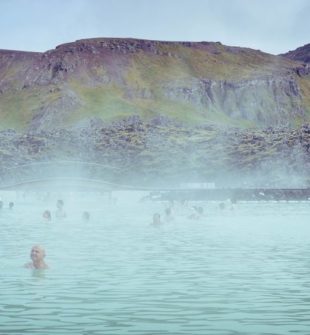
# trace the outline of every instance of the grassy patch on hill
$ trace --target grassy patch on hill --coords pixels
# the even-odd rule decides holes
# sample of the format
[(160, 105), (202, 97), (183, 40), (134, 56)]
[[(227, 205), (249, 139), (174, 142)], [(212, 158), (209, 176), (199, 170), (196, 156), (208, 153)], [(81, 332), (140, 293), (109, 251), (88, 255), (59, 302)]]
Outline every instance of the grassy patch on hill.
[(36, 87), (36, 89), (26, 89), (17, 91), (10, 91), (6, 93), (1, 96), (0, 113), (1, 122), (0, 123), (0, 129), (14, 128), (18, 130), (24, 129), (28, 124), (35, 114), (35, 111), (39, 109), (41, 105), (42, 106), (52, 102), (60, 97), (60, 91), (55, 91), (51, 92), (46, 88), (40, 88)]
[(170, 44), (172, 45), (162, 45), (158, 47), (162, 54), (156, 55), (152, 55), (141, 52), (134, 55), (132, 59), (134, 69), (140, 72), (149, 81), (153, 81), (160, 82), (173, 77), (176, 80), (183, 78), (193, 77), (200, 78), (207, 78), (215, 80), (237, 80), (249, 78), (254, 75), (258, 76), (269, 75), (274, 72), (278, 72), (289, 66), (291, 61), (250, 49), (232, 48), (224, 46), (220, 44), (214, 44), (211, 51), (207, 51), (201, 48), (191, 48), (180, 45)]
[(189, 103), (172, 101), (157, 93), (157, 97), (150, 99), (134, 98), (126, 97), (126, 92), (119, 87), (115, 86), (87, 87), (72, 83), (71, 87), (77, 92), (82, 101), (82, 105), (77, 112), (71, 113), (67, 121), (71, 124), (84, 118), (93, 117), (98, 117), (104, 121), (109, 122), (128, 118), (129, 116), (138, 115), (145, 120), (149, 120), (159, 115), (175, 120), (182, 123), (194, 126), (210, 122), (211, 123), (229, 125), (243, 127), (251, 127), (255, 126), (253, 122), (236, 118), (232, 118), (220, 111), (196, 107)]
[(308, 77), (299, 78), (299, 82), (301, 90), (301, 93), (303, 97), (303, 105), (302, 105), (306, 113), (306, 117), (310, 120), (310, 76), (306, 76)]

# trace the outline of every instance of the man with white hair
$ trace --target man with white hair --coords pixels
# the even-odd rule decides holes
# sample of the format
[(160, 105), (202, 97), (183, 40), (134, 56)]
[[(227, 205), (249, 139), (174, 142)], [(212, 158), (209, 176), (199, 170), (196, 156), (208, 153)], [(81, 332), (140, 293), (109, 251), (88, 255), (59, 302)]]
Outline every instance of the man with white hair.
[(26, 264), (25, 265), (26, 268), (35, 269), (47, 269), (48, 267), (44, 260), (46, 253), (45, 255), (45, 251), (43, 247), (39, 245), (34, 245), (31, 250), (30, 257), (32, 260), (33, 261)]

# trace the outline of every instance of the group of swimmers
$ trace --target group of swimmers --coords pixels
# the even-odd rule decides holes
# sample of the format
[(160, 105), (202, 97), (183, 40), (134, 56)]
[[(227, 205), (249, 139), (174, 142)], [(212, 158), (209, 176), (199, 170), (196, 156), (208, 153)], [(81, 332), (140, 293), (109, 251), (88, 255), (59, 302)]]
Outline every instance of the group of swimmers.
[[(36, 269), (47, 269), (48, 267), (49, 266), (45, 263), (45, 259), (46, 253), (44, 247), (40, 245), (35, 245), (31, 248), (30, 257), (32, 261), (28, 263), (25, 264), (24, 267), (35, 270)], [(64, 218), (66, 217), (66, 213), (64, 209), (64, 204), (63, 200), (58, 200), (56, 204), (56, 210), (55, 214), (56, 218)], [(43, 218), (47, 221), (51, 221), (52, 219), (51, 211), (49, 210), (45, 210), (42, 215)], [(85, 210), (82, 214), (82, 218), (85, 222), (90, 220), (90, 213), (86, 211)], [(9, 206), (10, 210), (12, 207), (13, 209), (14, 203), (10, 203)], [(3, 204), (1, 200), (0, 204), (0, 208), (2, 208)]]
[[(166, 208), (165, 208), (163, 221), (161, 220), (161, 216), (158, 212), (153, 214), (153, 218), (152, 225), (156, 225), (154, 226), (160, 225), (164, 223), (168, 223), (173, 221), (174, 219), (174, 210), (175, 212), (174, 202), (170, 202), (168, 207)], [(191, 213), (186, 217), (191, 220), (197, 220), (201, 219), (204, 215), (204, 211), (203, 207), (199, 206), (194, 206), (190, 208)], [(187, 204), (183, 203), (180, 205), (184, 207), (183, 208), (187, 207)]]
[[(9, 202), (8, 207), (10, 208), (8, 209), (13, 209), (14, 205), (14, 202)], [(1, 210), (4, 206), (3, 200), (2, 202), (0, 199), (0, 208)]]
[[(46, 253), (44, 247), (40, 245), (35, 245), (31, 248), (30, 257), (32, 261), (25, 264), (25, 267), (33, 270), (38, 269), (48, 269), (48, 265), (46, 264), (45, 259)], [(64, 211), (64, 204), (62, 200), (57, 200), (57, 210), (59, 217), (65, 217), (66, 215)], [(199, 219), (203, 214), (203, 208), (193, 206), (195, 212), (188, 218), (195, 219)], [(173, 207), (169, 207), (165, 209), (165, 222), (173, 220)], [(161, 218), (159, 213), (155, 213), (153, 216), (153, 220), (152, 225), (161, 225), (162, 223)], [(51, 214), (49, 210), (44, 210), (43, 217), (48, 220), (51, 220)], [(90, 217), (88, 212), (83, 212), (83, 219), (88, 220)]]
[[(178, 208), (175, 207), (175, 202), (170, 200), (169, 205), (167, 208), (165, 208), (163, 216), (163, 221), (161, 218), (161, 214), (157, 212), (153, 214), (153, 219), (151, 224), (156, 226), (160, 225), (164, 223), (168, 223), (174, 220), (174, 214), (175, 210), (178, 211)], [(186, 201), (182, 201), (181, 203), (180, 201), (180, 208), (187, 210), (185, 214), (188, 219), (193, 220), (199, 220), (203, 218), (205, 216), (204, 209), (202, 206), (188, 206), (188, 204)], [(233, 205), (236, 203), (232, 203), (229, 199), (228, 203), (222, 202), (221, 201), (218, 205), (218, 209), (221, 211), (228, 209), (231, 211), (235, 210), (234, 209)]]
[[(55, 217), (59, 219), (64, 218), (67, 216), (66, 213), (64, 209), (64, 204), (63, 200), (58, 200), (56, 204), (56, 208)], [(45, 210), (42, 215), (43, 219), (44, 219), (47, 221), (51, 221), (52, 219), (52, 215), (50, 210)], [(90, 220), (90, 214), (88, 211), (84, 211), (82, 214), (82, 218), (85, 222)]]
[[(186, 217), (191, 220), (199, 220), (204, 217), (204, 210), (202, 206), (188, 206), (187, 202), (180, 202), (180, 208), (175, 207), (175, 202), (171, 201), (164, 211), (163, 220), (161, 219), (161, 215), (157, 212), (153, 214), (153, 219), (151, 225), (158, 226), (167, 223), (172, 222), (175, 218), (174, 213), (180, 209), (186, 210)], [(34, 245), (31, 250), (30, 257), (32, 261), (24, 265), (26, 268), (35, 269), (47, 269), (48, 265), (45, 263), (45, 259), (46, 253), (44, 247), (40, 245)], [(56, 218), (66, 218), (66, 213), (64, 209), (64, 204), (63, 200), (58, 200), (56, 204), (56, 210), (55, 214)], [(42, 215), (43, 218), (48, 221), (51, 221), (52, 217), (50, 210), (45, 210)], [(90, 221), (90, 216), (89, 212), (85, 211), (82, 214), (83, 221)], [(226, 208), (226, 204), (222, 202), (218, 204), (218, 208), (222, 211)], [(13, 209), (14, 203), (10, 203), (8, 207)], [(2, 208), (3, 204), (0, 200), (0, 208)]]

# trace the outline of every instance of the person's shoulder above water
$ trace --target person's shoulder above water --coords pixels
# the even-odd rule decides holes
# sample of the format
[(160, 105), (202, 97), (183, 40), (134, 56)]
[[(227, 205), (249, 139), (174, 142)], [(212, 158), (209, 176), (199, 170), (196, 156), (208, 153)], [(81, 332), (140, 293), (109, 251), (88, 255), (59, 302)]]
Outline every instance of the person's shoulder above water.
[(23, 266), (28, 269), (34, 269), (32, 270), (39, 269), (47, 269), (49, 268), (47, 264), (42, 265), (44, 266), (37, 267), (32, 263), (34, 262), (31, 262), (27, 263)]

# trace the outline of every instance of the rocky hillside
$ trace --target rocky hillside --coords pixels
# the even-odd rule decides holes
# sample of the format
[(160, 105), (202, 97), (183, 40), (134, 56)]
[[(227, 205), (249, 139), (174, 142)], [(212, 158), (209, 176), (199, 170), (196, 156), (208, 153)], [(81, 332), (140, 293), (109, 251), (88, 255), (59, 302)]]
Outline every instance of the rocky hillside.
[(26, 129), (31, 131), (56, 129), (65, 126), (71, 126), (95, 116), (105, 122), (120, 120), (135, 115), (147, 120), (161, 115), (188, 124), (224, 124), (242, 127), (291, 126), (300, 124), (310, 119), (310, 77), (300, 71), (301, 64), (292, 60), (250, 49), (225, 46), (220, 43), (197, 42), (165, 42), (129, 39), (110, 39), (98, 38), (78, 41), (58, 46), (53, 50), (42, 53), (35, 53), (0, 50), (0, 116), (2, 129), (11, 128)]
[[(281, 55), (283, 56), (294, 61), (297, 61), (301, 63), (296, 69), (296, 73), (301, 77), (309, 77), (310, 73), (310, 44), (307, 44), (302, 47), (295, 49), (297, 50), (290, 51)], [(303, 95), (306, 97), (307, 93)]]
[(31, 162), (70, 159), (107, 164), (117, 168), (112, 178), (117, 182), (150, 185), (165, 183), (175, 184), (181, 181), (215, 181), (219, 185), (244, 186), (299, 187), (310, 184), (310, 74), (306, 60), (294, 56), (292, 51), (285, 55), (276, 56), (250, 49), (225, 46), (220, 43), (199, 42), (165, 42), (129, 39), (106, 39), (101, 38), (78, 41), (62, 45), (43, 53), (37, 53), (0, 50), (0, 172), (12, 166), (16, 166)]
[(212, 126), (190, 127), (161, 118), (145, 122), (136, 116), (123, 121), (107, 125), (95, 119), (84, 128), (43, 131), (32, 133), (22, 133), (11, 130), (0, 131), (0, 148), (1, 163), (0, 167), (4, 171), (23, 164), (60, 160), (74, 160), (99, 163), (110, 167), (112, 174), (105, 172), (105, 178), (111, 182), (140, 186), (173, 186), (186, 182), (214, 181), (218, 186), (269, 187), (303, 187), (310, 184), (310, 125), (305, 125), (297, 129), (282, 128), (278, 129), (271, 128), (251, 130), (231, 127), (227, 128)]
[(303, 46), (296, 49), (297, 50), (290, 51), (281, 55), (295, 61), (299, 61), (305, 63), (310, 63), (310, 44), (307, 44)]

